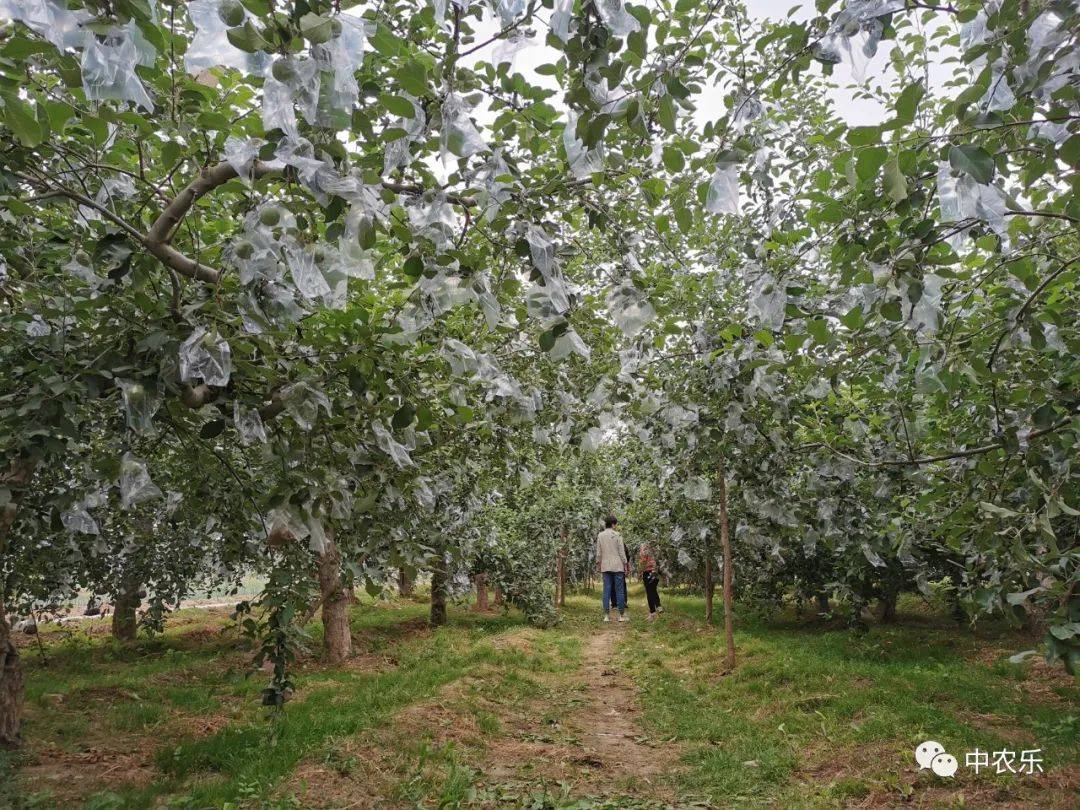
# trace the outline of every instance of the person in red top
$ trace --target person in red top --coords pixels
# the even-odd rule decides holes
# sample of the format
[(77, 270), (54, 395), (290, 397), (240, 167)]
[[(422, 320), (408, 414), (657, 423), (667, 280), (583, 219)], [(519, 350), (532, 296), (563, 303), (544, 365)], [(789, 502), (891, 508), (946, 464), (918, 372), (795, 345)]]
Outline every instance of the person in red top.
[(638, 567), (642, 577), (646, 593), (649, 610), (649, 621), (655, 620), (658, 613), (663, 612), (658, 592), (659, 576), (656, 558), (650, 544), (646, 542), (639, 549)]

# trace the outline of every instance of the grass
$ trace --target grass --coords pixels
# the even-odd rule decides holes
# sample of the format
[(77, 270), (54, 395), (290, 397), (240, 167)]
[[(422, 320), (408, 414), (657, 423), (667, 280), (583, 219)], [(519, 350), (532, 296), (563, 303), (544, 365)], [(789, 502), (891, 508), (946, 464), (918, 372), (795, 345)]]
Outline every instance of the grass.
[[(1076, 680), (1035, 660), (1017, 666), (1006, 661), (1025, 641), (996, 627), (973, 635), (912, 604), (894, 624), (859, 633), (818, 622), (745, 618), (737, 622), (738, 665), (723, 676), (720, 636), (703, 622), (700, 597), (667, 595), (662, 622), (647, 626), (638, 610), (629, 626), (619, 626), (616, 662), (640, 697), (641, 738), (678, 754), (658, 789), (629, 774), (597, 774), (571, 764), (580, 747), (591, 685), (582, 681), (583, 644), (599, 630), (595, 595), (572, 596), (560, 627), (544, 631), (525, 628), (518, 614), (492, 615), (453, 609), (449, 626), (431, 632), (424, 623), (426, 606), (412, 601), (358, 605), (351, 616), (358, 657), (337, 668), (306, 660), (298, 673), (299, 691), (282, 718), (269, 718), (257, 701), (263, 678), (245, 675), (249, 655), (221, 612), (187, 611), (172, 619), (164, 637), (123, 646), (103, 637), (103, 624), (87, 623), (75, 632), (45, 632), (46, 664), (32, 645), (22, 648), (27, 668), (26, 750), (0, 757), (0, 807), (187, 808), (405, 806), (653, 807), (659, 790), (680, 804), (800, 807), (882, 806), (910, 800), (930, 806), (1025, 804), (1068, 807), (1080, 781), (1080, 690)], [(965, 751), (1041, 748), (1048, 773), (1034, 777), (975, 775), (963, 766), (952, 781), (915, 771), (912, 751), (924, 739), (936, 739), (962, 762)]]

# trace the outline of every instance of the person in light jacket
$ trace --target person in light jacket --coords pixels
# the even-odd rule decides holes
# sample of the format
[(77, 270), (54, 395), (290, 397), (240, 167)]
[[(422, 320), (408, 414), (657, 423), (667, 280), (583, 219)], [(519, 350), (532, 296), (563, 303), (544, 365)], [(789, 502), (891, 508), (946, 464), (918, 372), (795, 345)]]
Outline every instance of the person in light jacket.
[(626, 606), (625, 599), (625, 578), (629, 567), (625, 547), (621, 535), (617, 530), (618, 520), (610, 515), (605, 521), (605, 529), (598, 534), (596, 552), (600, 572), (603, 579), (603, 591), (602, 602), (604, 622), (610, 622), (610, 609), (617, 604), (620, 622), (626, 621), (624, 614)]

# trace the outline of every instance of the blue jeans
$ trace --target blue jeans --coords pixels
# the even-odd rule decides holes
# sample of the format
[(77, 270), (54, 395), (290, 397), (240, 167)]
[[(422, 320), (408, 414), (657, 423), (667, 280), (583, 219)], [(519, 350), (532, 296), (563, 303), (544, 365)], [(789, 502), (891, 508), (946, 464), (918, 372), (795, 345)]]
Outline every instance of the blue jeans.
[(603, 595), (602, 600), (603, 610), (605, 614), (616, 604), (621, 615), (625, 610), (626, 604), (625, 573), (620, 571), (613, 572), (605, 571), (603, 575)]

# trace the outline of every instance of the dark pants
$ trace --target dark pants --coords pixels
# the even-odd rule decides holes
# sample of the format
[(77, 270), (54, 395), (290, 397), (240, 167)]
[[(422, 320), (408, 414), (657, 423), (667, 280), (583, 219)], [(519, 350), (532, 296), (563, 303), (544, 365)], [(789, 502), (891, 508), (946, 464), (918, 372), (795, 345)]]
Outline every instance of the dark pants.
[(661, 604), (658, 592), (659, 576), (654, 572), (647, 571), (643, 573), (643, 580), (645, 589), (650, 613), (654, 613), (659, 609)]
[(604, 571), (603, 575), (603, 593), (602, 600), (603, 610), (605, 614), (617, 603), (620, 614), (624, 612), (626, 604), (625, 593), (625, 576), (623, 571), (613, 572)]

